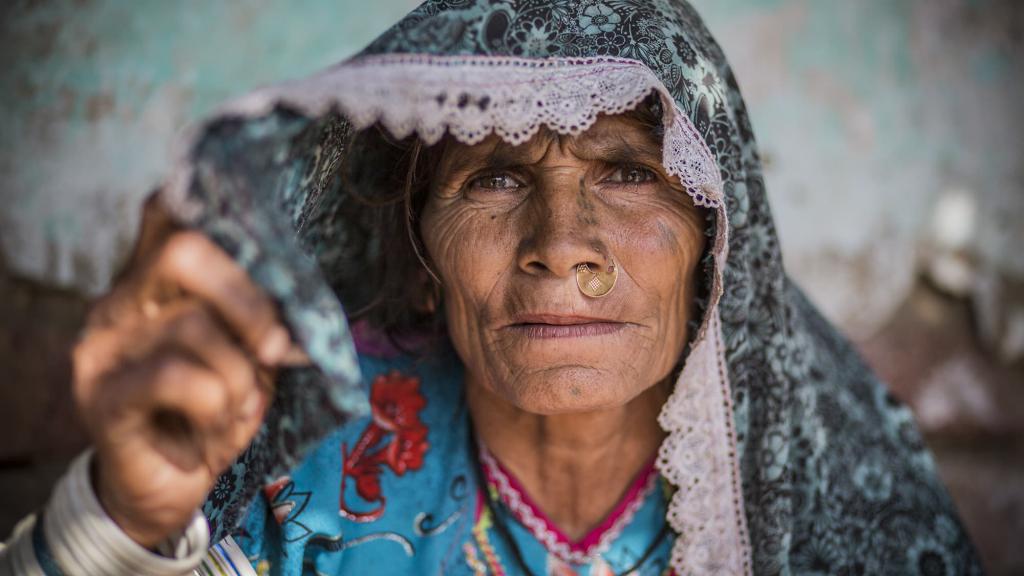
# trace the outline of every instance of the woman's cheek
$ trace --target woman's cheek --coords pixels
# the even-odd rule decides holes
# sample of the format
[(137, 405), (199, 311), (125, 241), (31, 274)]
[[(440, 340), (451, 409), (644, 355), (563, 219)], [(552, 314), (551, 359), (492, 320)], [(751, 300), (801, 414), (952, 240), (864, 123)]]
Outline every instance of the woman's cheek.
[(612, 250), (613, 254), (641, 291), (646, 292), (664, 292), (657, 288), (677, 271), (682, 263), (681, 258), (685, 241), (680, 236), (678, 227), (671, 224), (663, 215), (653, 211), (645, 211), (641, 213), (634, 213), (634, 217), (614, 219), (615, 239)]
[(473, 232), (473, 212), (457, 204), (426, 211), (423, 222), (423, 234), (424, 242), (432, 260), (438, 268), (445, 285), (455, 284), (460, 281), (460, 261), (465, 257), (469, 243), (467, 236)]
[(508, 256), (507, 244), (508, 228), (503, 219), (479, 209), (462, 208), (452, 217), (453, 225), (446, 228), (447, 257), (456, 281), (471, 285), (487, 284), (494, 277), (496, 272), (506, 268)]
[(636, 285), (638, 300), (643, 302), (644, 314), (657, 328), (657, 343), (654, 363), (671, 369), (686, 338), (686, 328), (690, 310), (689, 303), (693, 295), (690, 286), (690, 280), (703, 249), (703, 230), (699, 223), (699, 214), (681, 210), (678, 206), (659, 205), (631, 211), (629, 219), (621, 218), (617, 243), (620, 258), (624, 270)]
[(444, 285), (449, 312), (468, 317), (454, 319), (459, 325), (467, 327), (475, 323), (472, 318), (483, 318), (487, 301), (503, 271), (507, 271), (507, 226), (502, 226), (501, 217), (493, 217), (477, 207), (461, 205), (434, 212), (424, 219), (425, 243)]

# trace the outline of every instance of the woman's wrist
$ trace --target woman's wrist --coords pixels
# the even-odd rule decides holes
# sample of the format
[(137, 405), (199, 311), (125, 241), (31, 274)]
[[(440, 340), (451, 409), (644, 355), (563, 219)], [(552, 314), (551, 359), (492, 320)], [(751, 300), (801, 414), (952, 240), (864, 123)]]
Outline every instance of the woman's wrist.
[(137, 574), (166, 575), (187, 573), (199, 565), (209, 545), (209, 528), (201, 512), (196, 510), (188, 524), (172, 542), (158, 542), (160, 548), (172, 551), (170, 555), (162, 555), (141, 545), (110, 516), (101, 504), (90, 477), (93, 455), (90, 449), (74, 461), (70, 469), (57, 486), (42, 518), (45, 540), (55, 560), (67, 574)]
[(123, 533), (140, 546), (156, 554), (158, 544), (167, 538), (173, 531), (165, 531), (158, 528), (141, 526), (136, 522), (132, 521), (130, 515), (121, 513), (126, 508), (121, 505), (117, 490), (111, 488), (110, 483), (104, 480), (104, 476), (98, 459), (95, 454), (90, 459), (88, 469), (90, 484), (100, 506), (107, 515), (120, 529)]

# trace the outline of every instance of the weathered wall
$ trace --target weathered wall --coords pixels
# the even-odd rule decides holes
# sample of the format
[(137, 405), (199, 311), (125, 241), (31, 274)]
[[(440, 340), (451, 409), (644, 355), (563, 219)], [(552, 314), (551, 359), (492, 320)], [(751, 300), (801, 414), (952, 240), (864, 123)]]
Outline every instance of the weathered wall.
[(356, 51), (418, 3), (411, 0), (364, 2), (356, 0), (308, 0), (300, 3), (266, 0), (235, 2), (187, 2), (96, 0), (6, 3), (0, 23), (0, 105), (6, 114), (0, 130), (0, 244), (13, 271), (56, 285), (71, 286), (94, 292), (102, 290), (135, 232), (139, 200), (168, 173), (173, 144), (183, 127), (231, 96), (263, 84), (309, 74)]

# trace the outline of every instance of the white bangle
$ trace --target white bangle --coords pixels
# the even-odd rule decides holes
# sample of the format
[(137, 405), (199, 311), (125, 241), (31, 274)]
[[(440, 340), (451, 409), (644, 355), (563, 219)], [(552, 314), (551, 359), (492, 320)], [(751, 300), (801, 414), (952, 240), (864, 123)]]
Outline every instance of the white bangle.
[(132, 540), (104, 511), (91, 484), (89, 469), (93, 454), (91, 448), (75, 459), (69, 470), (58, 484), (42, 517), (45, 540), (57, 563), (68, 576), (83, 574), (135, 575), (144, 576), (176, 576), (189, 573), (199, 565), (207, 551), (210, 536), (207, 521), (200, 510), (195, 511), (190, 522), (181, 533), (163, 542), (159, 548), (174, 553), (171, 557), (156, 554)]

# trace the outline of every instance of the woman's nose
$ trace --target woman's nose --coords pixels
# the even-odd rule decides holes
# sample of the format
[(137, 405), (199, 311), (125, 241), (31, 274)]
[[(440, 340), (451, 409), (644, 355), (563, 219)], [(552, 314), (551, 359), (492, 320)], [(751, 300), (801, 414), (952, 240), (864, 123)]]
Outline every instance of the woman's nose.
[(528, 200), (531, 204), (523, 217), (523, 233), (521, 237), (519, 255), (519, 266), (525, 272), (536, 275), (550, 275), (558, 277), (575, 277), (577, 265), (586, 264), (596, 270), (604, 270), (609, 261), (608, 250), (602, 237), (600, 219), (595, 203), (581, 180), (576, 186), (556, 185), (546, 190), (539, 190)]

